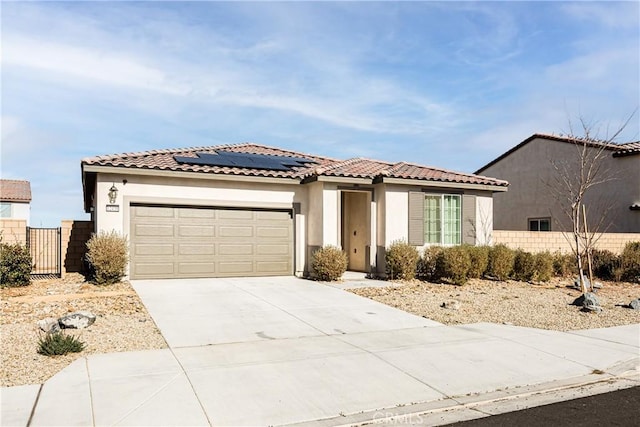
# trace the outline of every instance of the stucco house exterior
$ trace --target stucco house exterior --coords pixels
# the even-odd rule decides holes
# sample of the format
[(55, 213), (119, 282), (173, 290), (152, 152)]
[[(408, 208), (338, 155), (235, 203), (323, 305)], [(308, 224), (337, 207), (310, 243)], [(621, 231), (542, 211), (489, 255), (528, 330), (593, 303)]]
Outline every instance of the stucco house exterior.
[(508, 184), (502, 180), (407, 163), (395, 163), (359, 158), (340, 160), (249, 143), (243, 144), (132, 153), (84, 158), (81, 163), (85, 210), (91, 214), (97, 231), (115, 231), (128, 236), (130, 247), (129, 276), (134, 279), (184, 277), (228, 277), (233, 276), (304, 275), (308, 273), (311, 254), (320, 247), (332, 245), (341, 247), (349, 254), (349, 270), (383, 274), (385, 249), (394, 241), (402, 239), (420, 247), (426, 244), (486, 243), (491, 237), (492, 193), (506, 191)]
[(24, 220), (28, 227), (30, 223), (30, 203), (32, 199), (30, 182), (25, 180), (18, 180), (0, 179), (0, 220)]
[[(583, 146), (583, 142), (569, 137), (541, 134), (534, 134), (476, 171), (478, 173), (509, 181), (509, 192), (496, 194), (494, 198), (494, 230), (542, 231), (564, 231), (570, 229), (568, 217), (564, 212), (553, 189), (557, 173), (552, 163), (575, 170), (575, 163), (579, 157), (576, 149)], [(587, 141), (586, 150), (603, 150), (604, 155), (601, 165), (601, 176), (606, 177), (605, 181), (591, 188), (585, 195), (585, 204), (588, 209), (587, 217), (592, 229), (597, 223), (602, 231), (613, 233), (640, 233), (640, 142), (617, 144), (595, 141)]]

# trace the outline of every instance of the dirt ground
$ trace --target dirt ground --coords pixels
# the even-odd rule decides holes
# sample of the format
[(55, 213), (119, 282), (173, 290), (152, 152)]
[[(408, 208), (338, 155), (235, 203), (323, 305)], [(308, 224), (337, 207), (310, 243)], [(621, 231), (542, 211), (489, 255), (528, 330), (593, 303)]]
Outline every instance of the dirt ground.
[[(388, 288), (362, 288), (349, 290), (354, 293), (447, 325), (489, 322), (561, 331), (607, 327), (636, 323), (640, 323), (640, 311), (627, 308), (630, 301), (640, 297), (640, 285), (631, 283), (601, 282), (604, 286), (596, 292), (603, 309), (601, 313), (585, 313), (571, 303), (581, 295), (580, 291), (571, 287), (573, 279), (556, 279), (539, 285), (513, 281), (502, 282), (474, 279), (462, 286), (429, 283), (416, 280)], [(459, 308), (443, 308), (442, 303), (458, 302), (448, 305)]]
[[(0, 289), (2, 315), (0, 322), (0, 386), (10, 386), (42, 383), (76, 359), (89, 354), (167, 348), (166, 343), (137, 295), (128, 282), (105, 286), (98, 286), (85, 282), (84, 277), (78, 274), (69, 274), (63, 279), (34, 280), (30, 286)], [(90, 311), (97, 316), (96, 322), (87, 329), (66, 331), (77, 336), (87, 344), (84, 351), (63, 356), (48, 357), (37, 354), (38, 339), (41, 334), (36, 322), (47, 317), (58, 318), (68, 313), (81, 310)]]

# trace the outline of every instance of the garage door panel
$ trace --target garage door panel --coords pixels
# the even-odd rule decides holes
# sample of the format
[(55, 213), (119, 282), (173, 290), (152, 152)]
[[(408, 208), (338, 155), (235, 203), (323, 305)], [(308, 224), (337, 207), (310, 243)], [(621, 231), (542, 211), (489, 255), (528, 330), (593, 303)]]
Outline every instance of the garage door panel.
[(130, 210), (131, 238), (131, 277), (135, 279), (155, 278), (253, 276), (262, 275), (292, 275), (293, 255), (293, 221), (288, 212), (240, 209), (200, 208), (153, 206), (134, 206)]
[(215, 237), (215, 227), (212, 225), (178, 225), (178, 237)]
[(257, 244), (256, 246), (258, 255), (266, 255), (264, 256), (272, 255), (290, 255), (290, 246), (285, 243), (277, 245), (271, 244)]
[(152, 207), (139, 206), (135, 208), (137, 217), (158, 218), (173, 218), (175, 214), (174, 208), (168, 207), (160, 207), (156, 206)]
[(174, 234), (174, 226), (171, 224), (137, 224), (134, 228), (133, 236), (136, 237), (140, 236), (141, 237), (145, 236), (152, 237), (172, 237)]
[(218, 210), (217, 215), (218, 219), (225, 220), (253, 220), (254, 216), (254, 212), (246, 210), (236, 210), (230, 209), (232, 210)]
[(246, 238), (250, 238), (254, 236), (254, 227), (250, 226), (220, 226), (219, 233), (220, 237)]
[(218, 246), (218, 251), (219, 255), (223, 256), (228, 255), (247, 255), (249, 256), (254, 255), (254, 244), (234, 244), (220, 243)]
[(182, 243), (178, 243), (178, 251), (179, 255), (215, 255), (215, 246), (212, 244), (202, 244)]
[(289, 228), (281, 226), (258, 226), (256, 232), (257, 237), (268, 237), (285, 238), (285, 239), (290, 237), (290, 233)]
[(219, 273), (226, 274), (251, 275), (254, 271), (253, 261), (225, 261), (221, 260), (219, 263)]
[(190, 218), (197, 219), (195, 218), (206, 219), (214, 219), (215, 217), (216, 211), (212, 209), (205, 209), (183, 208), (174, 208), (177, 210), (178, 218)]
[(216, 273), (215, 263), (211, 262), (196, 263), (192, 262), (184, 263), (186, 262), (179, 262), (178, 265), (178, 272), (183, 275), (197, 275), (204, 274), (208, 275)]
[(134, 272), (136, 276), (161, 277), (172, 277), (174, 273), (174, 262), (155, 262), (151, 263), (147, 262), (137, 262), (135, 265), (135, 270)]
[(290, 274), (291, 268), (290, 264), (287, 262), (265, 261), (261, 261), (256, 263), (256, 269), (259, 274), (272, 274), (276, 273), (281, 275), (285, 275)]
[(138, 243), (134, 245), (133, 254), (143, 256), (147, 255), (151, 256), (156, 255), (161, 255), (170, 256), (174, 255), (174, 245), (170, 243), (165, 244), (159, 243), (150, 244), (146, 243)]

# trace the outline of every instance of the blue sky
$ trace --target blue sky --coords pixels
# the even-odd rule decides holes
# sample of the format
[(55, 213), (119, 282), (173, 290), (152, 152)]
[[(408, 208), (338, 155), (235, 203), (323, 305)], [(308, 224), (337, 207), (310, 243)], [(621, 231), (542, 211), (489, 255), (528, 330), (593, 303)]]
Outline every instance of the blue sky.
[[(406, 160), (470, 173), (535, 132), (568, 132), (568, 119), (582, 115), (605, 135), (607, 127), (615, 128), (640, 105), (640, 2), (626, 2), (220, 2), (82, 2), (2, 3), (2, 118), (1, 177), (30, 180), (33, 186), (32, 226), (58, 226), (60, 219), (83, 219), (80, 159), (96, 155), (249, 141), (340, 158), (359, 156), (394, 161)], [(619, 142), (639, 139), (640, 119), (637, 113)]]

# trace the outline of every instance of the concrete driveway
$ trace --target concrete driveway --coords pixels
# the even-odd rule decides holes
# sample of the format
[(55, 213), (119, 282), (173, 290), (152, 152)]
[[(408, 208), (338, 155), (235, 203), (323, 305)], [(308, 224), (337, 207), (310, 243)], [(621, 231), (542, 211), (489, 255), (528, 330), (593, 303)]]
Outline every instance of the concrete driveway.
[(31, 425), (282, 425), (286, 424), (345, 425), (402, 417), (399, 422), (432, 425), (484, 416), (575, 397), (640, 384), (639, 361), (640, 325), (565, 333), (491, 324), (444, 326), (322, 284), (289, 277), (283, 278), (134, 281), (133, 285), (168, 342), (170, 349), (95, 355), (79, 359), (42, 385), (2, 389), (2, 425), (25, 425), (32, 411)]

